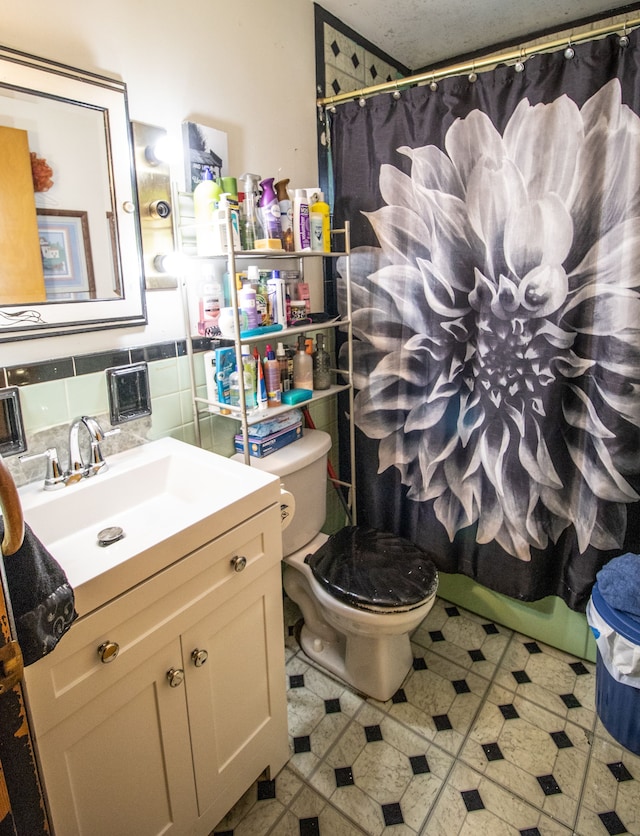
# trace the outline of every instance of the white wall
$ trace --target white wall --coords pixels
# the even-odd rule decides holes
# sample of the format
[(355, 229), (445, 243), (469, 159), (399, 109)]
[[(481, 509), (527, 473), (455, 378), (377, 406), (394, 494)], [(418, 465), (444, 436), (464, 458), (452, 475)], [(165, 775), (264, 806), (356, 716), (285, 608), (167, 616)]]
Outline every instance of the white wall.
[[(3, 4), (0, 34), (2, 45), (126, 81), (128, 91), (130, 119), (163, 127), (180, 143), (182, 121), (191, 120), (228, 132), (230, 174), (238, 175), (248, 170), (266, 176), (289, 176), (291, 188), (317, 184), (314, 28), (312, 0), (114, 0), (60, 0), (52, 5), (39, 0), (18, 0)], [(90, 334), (0, 344), (0, 366), (122, 347), (137, 346), (185, 336), (176, 291), (154, 291), (147, 294), (148, 327), (109, 330)]]

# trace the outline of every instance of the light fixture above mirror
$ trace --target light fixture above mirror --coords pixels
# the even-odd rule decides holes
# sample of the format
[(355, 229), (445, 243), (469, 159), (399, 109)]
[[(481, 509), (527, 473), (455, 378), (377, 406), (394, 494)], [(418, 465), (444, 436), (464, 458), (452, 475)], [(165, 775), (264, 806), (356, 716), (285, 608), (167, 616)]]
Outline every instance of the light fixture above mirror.
[(177, 280), (173, 272), (170, 257), (174, 251), (174, 243), (170, 170), (169, 164), (171, 152), (166, 129), (138, 122), (132, 122), (135, 156), (135, 163), (140, 215), (145, 285), (148, 290), (173, 288), (177, 287)]
[[(14, 176), (0, 179), (0, 237), (6, 269), (0, 272), (0, 342), (144, 324), (147, 320), (142, 269), (141, 247), (126, 87), (123, 82), (0, 46), (0, 156), (11, 161), (9, 169)], [(22, 290), (27, 283), (34, 285), (27, 295)]]

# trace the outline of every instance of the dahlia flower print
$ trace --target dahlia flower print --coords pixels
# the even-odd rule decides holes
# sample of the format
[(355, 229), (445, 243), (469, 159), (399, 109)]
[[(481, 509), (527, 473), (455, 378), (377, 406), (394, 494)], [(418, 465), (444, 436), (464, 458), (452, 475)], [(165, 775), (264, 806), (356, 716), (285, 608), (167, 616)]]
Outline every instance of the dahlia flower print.
[(366, 215), (381, 246), (354, 249), (351, 262), (354, 336), (355, 423), (367, 437), (378, 440), (378, 472), (397, 467), (410, 500), (430, 503), (452, 542), (458, 531), (475, 524), (477, 543), (497, 542), (507, 554), (522, 561), (531, 560), (531, 549), (545, 549), (572, 526), (579, 549), (617, 549), (624, 543), (628, 505), (640, 499), (634, 487), (640, 466), (640, 120), (622, 101), (618, 79), (608, 82), (580, 108), (564, 94), (549, 104), (519, 103), (501, 135), (486, 115), (476, 110), (447, 129), (444, 152), (433, 146), (397, 149), (411, 160), (410, 176), (388, 164), (381, 166), (379, 184), (384, 206)]

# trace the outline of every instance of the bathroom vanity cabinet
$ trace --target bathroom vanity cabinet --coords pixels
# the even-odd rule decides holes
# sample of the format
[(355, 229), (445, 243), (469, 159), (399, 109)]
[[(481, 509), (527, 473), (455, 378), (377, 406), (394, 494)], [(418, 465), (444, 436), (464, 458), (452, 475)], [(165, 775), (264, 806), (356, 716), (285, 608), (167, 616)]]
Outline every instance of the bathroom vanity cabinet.
[(287, 729), (280, 560), (282, 552), (279, 502), (270, 504), (76, 621), (54, 652), (25, 669), (26, 693), (55, 836), (154, 836), (158, 834), (208, 834), (251, 784), (267, 769), (273, 778), (289, 758)]

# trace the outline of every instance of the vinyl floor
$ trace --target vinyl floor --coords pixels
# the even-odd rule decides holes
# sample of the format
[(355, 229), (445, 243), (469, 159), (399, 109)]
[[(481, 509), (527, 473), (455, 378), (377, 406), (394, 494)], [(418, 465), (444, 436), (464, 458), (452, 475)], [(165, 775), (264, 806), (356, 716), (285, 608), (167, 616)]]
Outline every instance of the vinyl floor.
[(300, 616), (297, 606), (285, 598), (290, 761), (275, 779), (256, 782), (213, 831), (214, 836), (377, 836), (381, 834), (443, 836), (561, 835), (600, 836), (629, 833), (640, 836), (640, 759), (616, 742), (603, 726), (595, 711), (595, 664), (568, 655), (439, 599), (412, 637), (415, 664), (400, 688), (387, 703), (365, 698), (314, 665), (297, 645), (293, 629)]

